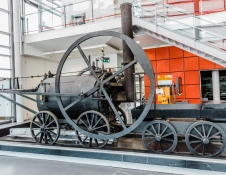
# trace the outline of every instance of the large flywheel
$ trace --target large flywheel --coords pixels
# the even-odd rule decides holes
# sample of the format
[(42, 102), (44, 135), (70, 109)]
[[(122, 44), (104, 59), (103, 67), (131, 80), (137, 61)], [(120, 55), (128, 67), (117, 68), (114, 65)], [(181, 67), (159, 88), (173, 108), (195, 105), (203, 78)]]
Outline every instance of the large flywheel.
[[(62, 97), (56, 97), (61, 112), (69, 124), (73, 127), (80, 133), (86, 136), (96, 139), (102, 139), (104, 140), (109, 139), (113, 139), (121, 137), (131, 132), (143, 121), (150, 109), (153, 101), (154, 93), (155, 82), (153, 69), (149, 59), (144, 51), (141, 46), (137, 44), (134, 40), (123, 34), (111, 31), (102, 31), (100, 32), (94, 32), (86, 35), (82, 37), (72, 44), (65, 53), (62, 58), (58, 67), (56, 77), (55, 85), (56, 93), (61, 93), (60, 88), (61, 76), (63, 67), (67, 59), (74, 49), (78, 49), (78, 50), (85, 62), (91, 75), (95, 78), (96, 83), (92, 88), (75, 97), (71, 103), (66, 105), (62, 102)], [(151, 83), (149, 98), (147, 102), (144, 106), (142, 113), (140, 115), (132, 125), (126, 125), (122, 118), (118, 109), (118, 104), (114, 103), (113, 99), (111, 98), (111, 94), (108, 93), (107, 88), (108, 84), (114, 79), (121, 74), (127, 69), (132, 66), (139, 63), (145, 73), (149, 79)], [(128, 63), (118, 70), (110, 75), (102, 81), (101, 81), (96, 72), (93, 68), (82, 48), (81, 45), (83, 42), (96, 37), (114, 37), (120, 39), (126, 43), (134, 55), (134, 60)], [(112, 132), (109, 134), (99, 134), (94, 132), (90, 132), (81, 127), (72, 120), (68, 112), (73, 106), (86, 99), (91, 97), (95, 93), (102, 91), (102, 97), (108, 105), (110, 107), (110, 111), (117, 117), (117, 122), (120, 126), (121, 129), (116, 132)], [(108, 113), (105, 113), (106, 118)]]

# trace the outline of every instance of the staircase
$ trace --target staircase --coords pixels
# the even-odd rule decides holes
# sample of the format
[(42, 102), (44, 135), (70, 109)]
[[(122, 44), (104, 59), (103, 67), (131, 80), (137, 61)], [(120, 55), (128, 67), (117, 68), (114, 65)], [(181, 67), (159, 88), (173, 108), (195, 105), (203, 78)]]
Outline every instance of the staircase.
[(224, 47), (224, 40), (226, 37), (225, 30), (226, 32), (226, 27), (220, 22), (215, 21), (211, 20), (204, 16), (196, 16), (183, 10), (178, 9), (165, 4), (160, 1), (150, 1), (150, 6), (147, 8), (135, 5), (133, 5), (133, 10), (137, 10), (134, 12), (133, 21), (134, 26), (133, 29), (135, 34), (147, 34), (155, 38), (165, 42), (201, 57), (220, 65), (226, 67), (226, 43)]

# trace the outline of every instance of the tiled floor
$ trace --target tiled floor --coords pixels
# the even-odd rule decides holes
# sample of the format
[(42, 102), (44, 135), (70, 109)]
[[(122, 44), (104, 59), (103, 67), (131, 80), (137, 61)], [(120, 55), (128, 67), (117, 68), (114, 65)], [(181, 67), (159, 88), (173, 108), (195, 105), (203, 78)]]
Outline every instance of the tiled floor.
[(174, 175), (172, 174), (161, 173), (146, 171), (136, 170), (117, 168), (92, 165), (73, 163), (54, 161), (47, 160), (31, 159), (14, 157), (0, 156), (0, 169), (1, 175)]

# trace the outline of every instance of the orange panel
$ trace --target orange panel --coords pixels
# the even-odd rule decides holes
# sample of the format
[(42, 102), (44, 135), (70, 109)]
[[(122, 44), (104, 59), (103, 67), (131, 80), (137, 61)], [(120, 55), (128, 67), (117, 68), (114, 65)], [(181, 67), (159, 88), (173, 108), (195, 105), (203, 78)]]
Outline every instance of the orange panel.
[(202, 58), (199, 58), (200, 64), (200, 70), (213, 70), (215, 68), (214, 63)]
[(172, 72), (183, 71), (184, 70), (183, 65), (183, 58), (178, 58), (180, 59), (170, 59), (170, 71)]
[(184, 58), (184, 68), (185, 72), (187, 70), (199, 70), (199, 61), (198, 57), (192, 57), (188, 58)]
[(189, 52), (185, 51), (184, 52), (184, 57), (193, 57), (198, 55), (195, 55)]
[(190, 105), (191, 104), (201, 104), (201, 100), (199, 99), (187, 99)]
[(186, 98), (196, 98), (200, 99), (200, 85), (187, 85), (185, 86)]
[(200, 75), (199, 71), (187, 71), (189, 72), (185, 72), (185, 82), (186, 86), (188, 84), (200, 84)]
[(156, 48), (156, 60), (167, 59), (169, 59), (169, 47), (163, 47), (159, 48)]
[(182, 58), (183, 56), (183, 50), (180, 49), (176, 47), (173, 46), (168, 48), (170, 48), (170, 58)]
[(182, 79), (182, 84), (185, 84), (185, 81), (184, 72), (173, 72), (172, 74), (171, 72), (172, 78), (173, 83), (176, 83), (176, 79), (179, 77), (183, 78)]
[(147, 75), (145, 73), (144, 78), (144, 85), (146, 86), (150, 86), (150, 81)]
[(149, 49), (145, 50), (145, 52), (151, 61), (152, 60), (156, 60), (155, 51), (155, 49)]
[(215, 64), (215, 68), (218, 69), (224, 69), (226, 67), (220, 66), (222, 65)]
[(157, 61), (157, 73), (168, 72), (169, 72), (169, 60), (160, 60), (162, 61)]
[(148, 100), (150, 92), (150, 87), (149, 86), (145, 86), (145, 99)]
[(157, 70), (156, 71), (157, 65), (157, 61), (151, 61), (152, 66), (154, 71), (154, 73), (158, 73), (156, 72)]

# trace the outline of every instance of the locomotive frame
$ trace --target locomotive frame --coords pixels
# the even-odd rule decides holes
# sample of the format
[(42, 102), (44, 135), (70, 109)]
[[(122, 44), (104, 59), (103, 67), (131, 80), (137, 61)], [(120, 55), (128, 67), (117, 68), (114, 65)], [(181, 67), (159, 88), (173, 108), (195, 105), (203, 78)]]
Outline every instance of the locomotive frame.
[[(219, 156), (224, 152), (226, 145), (226, 119), (225, 117), (226, 113), (225, 106), (219, 109), (214, 109), (214, 107), (207, 107), (200, 105), (191, 105), (187, 104), (183, 105), (158, 105), (153, 107), (152, 102), (154, 101), (155, 85), (155, 76), (151, 65), (147, 56), (141, 47), (132, 39), (120, 33), (109, 31), (91, 33), (82, 37), (71, 45), (62, 58), (58, 67), (55, 79), (55, 87), (56, 93), (37, 92), (38, 88), (30, 90), (4, 90), (0, 91), (0, 97), (1, 97), (27, 110), (35, 115), (31, 122), (30, 128), (32, 136), (36, 142), (51, 145), (56, 142), (60, 134), (60, 128), (63, 123), (68, 123), (76, 130), (76, 134), (81, 144), (86, 147), (96, 147), (101, 148), (107, 143), (108, 139), (116, 139), (132, 132), (138, 132), (142, 133), (142, 138), (143, 142), (149, 151), (156, 153), (170, 153), (176, 148), (178, 133), (184, 135), (187, 147), (194, 154), (198, 156)], [(141, 66), (151, 82), (151, 87), (148, 102), (144, 105), (136, 106), (132, 111), (133, 121), (133, 125), (126, 125), (123, 119), (123, 110), (120, 115), (118, 110), (115, 106), (105, 88), (105, 84), (120, 74), (128, 68), (138, 62)], [(100, 36), (111, 36), (124, 40), (135, 56), (135, 59), (102, 81), (97, 77), (96, 73), (80, 46), (81, 43), (91, 38)], [(77, 47), (87, 65), (90, 72), (97, 82), (94, 87), (85, 93), (79, 94), (74, 94), (60, 93), (60, 81), (62, 68), (69, 55)], [(119, 132), (111, 133), (108, 119), (98, 111), (89, 110), (79, 116), (75, 121), (67, 114), (67, 110), (84, 99), (89, 97), (100, 89), (113, 111), (120, 125), (122, 126)], [(60, 121), (51, 111), (41, 111), (38, 113), (27, 107), (14, 101), (3, 95), (5, 93), (16, 94), (35, 102), (39, 101), (25, 95), (47, 96), (51, 96), (55, 97), (61, 112), (66, 120)], [(65, 107), (62, 103), (61, 97), (75, 97), (74, 101)], [(89, 138), (89, 144), (85, 143)], [(101, 126), (96, 127), (100, 122)], [(41, 86), (45, 86), (42, 81)], [(84, 124), (82, 125), (78, 122), (80, 121)], [(99, 129), (105, 127), (105, 130)], [(82, 139), (81, 135), (85, 136)]]

